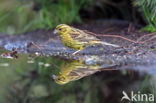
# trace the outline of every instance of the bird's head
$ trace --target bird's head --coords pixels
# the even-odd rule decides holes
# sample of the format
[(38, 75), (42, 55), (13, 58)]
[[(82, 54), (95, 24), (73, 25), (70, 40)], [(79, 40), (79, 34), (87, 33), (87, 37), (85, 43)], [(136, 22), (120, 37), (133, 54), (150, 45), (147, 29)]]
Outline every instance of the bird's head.
[(68, 26), (70, 25), (63, 24), (58, 25), (55, 29), (54, 32), (54, 34), (56, 34), (61, 35), (70, 33), (72, 31), (72, 27)]
[(65, 77), (67, 76), (59, 75), (60, 76), (53, 75), (53, 78), (56, 83), (61, 85), (65, 84), (69, 82), (68, 78)]

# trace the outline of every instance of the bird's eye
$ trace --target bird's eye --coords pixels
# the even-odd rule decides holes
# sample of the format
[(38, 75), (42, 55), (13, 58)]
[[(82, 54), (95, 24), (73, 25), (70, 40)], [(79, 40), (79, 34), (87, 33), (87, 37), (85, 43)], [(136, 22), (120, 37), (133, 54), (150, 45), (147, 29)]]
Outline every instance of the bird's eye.
[(59, 28), (60, 31), (63, 29)]
[(62, 77), (63, 78), (58, 78), (59, 81), (64, 81), (66, 79)]
[(61, 79), (62, 78), (58, 78), (59, 82)]

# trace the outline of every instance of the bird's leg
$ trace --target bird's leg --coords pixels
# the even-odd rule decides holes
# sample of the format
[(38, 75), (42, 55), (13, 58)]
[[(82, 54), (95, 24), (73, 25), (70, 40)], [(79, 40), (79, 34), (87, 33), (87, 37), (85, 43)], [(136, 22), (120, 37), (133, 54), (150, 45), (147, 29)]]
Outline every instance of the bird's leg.
[(78, 50), (73, 53), (71, 54), (74, 55), (81, 51), (82, 50)]

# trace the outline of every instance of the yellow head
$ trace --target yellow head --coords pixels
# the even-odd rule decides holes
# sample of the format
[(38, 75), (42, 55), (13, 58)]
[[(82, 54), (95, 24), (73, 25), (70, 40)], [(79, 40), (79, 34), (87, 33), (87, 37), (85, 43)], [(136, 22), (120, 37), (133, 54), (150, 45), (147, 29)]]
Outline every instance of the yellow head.
[(61, 24), (57, 26), (54, 31), (54, 34), (56, 34), (56, 33), (60, 35), (67, 34), (71, 32), (72, 31), (72, 27), (68, 26), (70, 25), (63, 24)]
[(56, 83), (61, 85), (65, 84), (69, 82), (68, 78), (65, 77), (67, 76), (59, 75), (60, 76), (53, 75), (53, 78)]

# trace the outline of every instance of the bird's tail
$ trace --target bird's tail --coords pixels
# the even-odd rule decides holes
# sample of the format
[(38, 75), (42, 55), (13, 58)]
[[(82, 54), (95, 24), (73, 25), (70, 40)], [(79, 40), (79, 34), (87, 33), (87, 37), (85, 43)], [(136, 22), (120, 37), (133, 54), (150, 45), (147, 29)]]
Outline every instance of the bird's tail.
[(110, 46), (117, 47), (121, 47), (119, 45), (113, 44), (106, 42), (101, 42), (101, 44)]
[(107, 42), (101, 41), (92, 41), (93, 44), (99, 44), (111, 46), (116, 47), (121, 47), (119, 45), (113, 44)]

